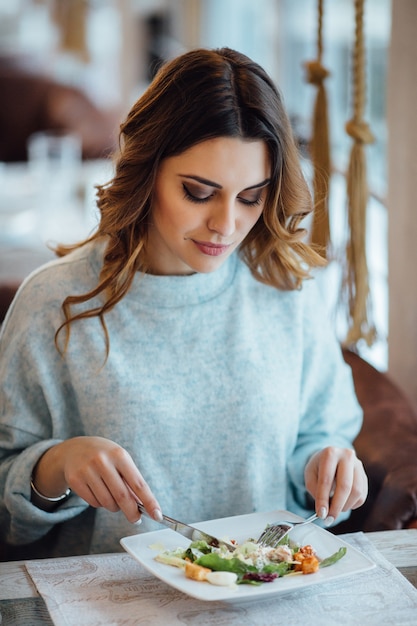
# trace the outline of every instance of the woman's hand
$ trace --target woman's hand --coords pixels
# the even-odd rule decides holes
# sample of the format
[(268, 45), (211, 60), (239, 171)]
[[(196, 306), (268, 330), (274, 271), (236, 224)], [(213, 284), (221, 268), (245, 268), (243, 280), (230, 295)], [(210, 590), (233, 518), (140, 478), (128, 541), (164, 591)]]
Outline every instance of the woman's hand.
[(335, 447), (328, 447), (312, 455), (305, 468), (305, 480), (306, 488), (315, 500), (316, 513), (330, 525), (337, 518), (341, 511), (346, 511), (360, 507), (365, 502), (368, 491), (368, 481), (362, 463), (356, 456), (354, 450)]
[(102, 507), (114, 512), (121, 510), (129, 521), (133, 523), (138, 521), (140, 517), (136, 502), (140, 500), (153, 518), (157, 520), (161, 517), (160, 507), (152, 492), (127, 451), (116, 443), (101, 437), (82, 436), (69, 439), (47, 450), (36, 465), (33, 476), (33, 481), (38, 491), (47, 497), (54, 497), (64, 492), (68, 487), (93, 507)]

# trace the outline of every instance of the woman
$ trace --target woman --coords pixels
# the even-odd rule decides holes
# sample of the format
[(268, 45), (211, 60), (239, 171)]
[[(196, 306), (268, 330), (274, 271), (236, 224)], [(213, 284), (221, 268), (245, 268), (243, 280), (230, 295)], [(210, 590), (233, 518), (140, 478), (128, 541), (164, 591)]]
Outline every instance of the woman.
[[(339, 346), (325, 323), (314, 280), (307, 280), (311, 268), (321, 265), (321, 258), (305, 242), (300, 220), (311, 211), (311, 199), (301, 170), (287, 115), (276, 88), (261, 67), (234, 50), (193, 50), (168, 63), (132, 109), (121, 129), (121, 148), (112, 182), (97, 189), (101, 221), (95, 234), (82, 244), (56, 250), (61, 257), (32, 274), (20, 289), (4, 325), (1, 344), (0, 508), (3, 532), (11, 544), (23, 544), (40, 539), (55, 527), (56, 554), (118, 550), (121, 536), (138, 532), (138, 499), (156, 521), (163, 512), (188, 522), (251, 512), (287, 508), (304, 516), (314, 508), (328, 525), (343, 513), (364, 503), (368, 481), (351, 445), (361, 426), (361, 412), (356, 400), (349, 369), (343, 362)], [(142, 530), (156, 527), (145, 518)]]

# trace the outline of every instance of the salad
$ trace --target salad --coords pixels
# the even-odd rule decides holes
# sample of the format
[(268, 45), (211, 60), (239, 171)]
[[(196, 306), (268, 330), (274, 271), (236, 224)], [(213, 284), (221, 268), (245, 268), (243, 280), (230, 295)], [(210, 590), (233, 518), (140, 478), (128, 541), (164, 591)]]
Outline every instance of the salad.
[(346, 547), (341, 547), (337, 552), (325, 559), (320, 559), (311, 545), (297, 546), (286, 538), (275, 548), (260, 546), (251, 539), (238, 546), (232, 553), (224, 547), (213, 547), (201, 540), (192, 542), (186, 550), (182, 547), (172, 550), (159, 552), (155, 559), (156, 561), (183, 569), (185, 576), (194, 580), (208, 582), (212, 584), (224, 586), (233, 586), (237, 584), (245, 584), (258, 585), (271, 582), (278, 578), (283, 576), (303, 574), (313, 574), (320, 569), (334, 564), (346, 554)]

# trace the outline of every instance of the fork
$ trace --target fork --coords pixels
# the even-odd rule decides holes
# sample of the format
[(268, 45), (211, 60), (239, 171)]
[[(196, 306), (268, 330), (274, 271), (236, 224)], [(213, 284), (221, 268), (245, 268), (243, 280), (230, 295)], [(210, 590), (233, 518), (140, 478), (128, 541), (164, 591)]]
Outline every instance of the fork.
[(301, 526), (312, 522), (319, 518), (316, 513), (306, 519), (298, 522), (292, 522), (285, 520), (278, 521), (271, 524), (268, 524), (257, 540), (256, 543), (261, 546), (275, 548), (284, 537), (296, 526)]

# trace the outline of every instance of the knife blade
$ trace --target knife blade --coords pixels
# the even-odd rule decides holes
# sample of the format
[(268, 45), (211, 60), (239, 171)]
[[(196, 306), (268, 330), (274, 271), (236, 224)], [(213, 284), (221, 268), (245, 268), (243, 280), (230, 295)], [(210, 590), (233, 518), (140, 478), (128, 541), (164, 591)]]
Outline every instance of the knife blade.
[[(204, 540), (209, 545), (213, 547), (219, 547), (224, 546), (230, 551), (234, 551), (237, 546), (231, 543), (213, 536), (197, 528), (174, 519), (166, 515), (162, 515), (162, 519), (159, 523), (182, 535), (183, 536), (192, 541)], [(137, 502), (138, 510), (143, 514), (150, 517), (142, 503)]]

